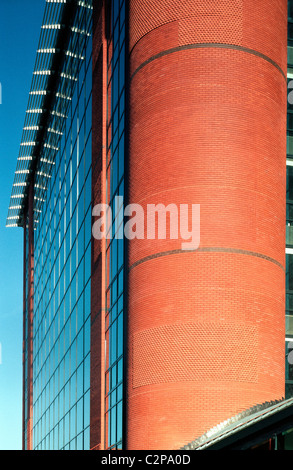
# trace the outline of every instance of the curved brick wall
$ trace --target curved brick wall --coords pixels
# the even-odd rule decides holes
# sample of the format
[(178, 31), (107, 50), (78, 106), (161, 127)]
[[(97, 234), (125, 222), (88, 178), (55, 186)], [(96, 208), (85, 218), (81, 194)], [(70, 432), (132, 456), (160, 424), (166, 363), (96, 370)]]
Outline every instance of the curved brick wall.
[(181, 251), (182, 240), (133, 240), (129, 242), (128, 315), (127, 448), (132, 449), (175, 449), (193, 440), (218, 423), (255, 404), (282, 398), (284, 394), (285, 209), (286, 109), (286, 52), (287, 0), (253, 0), (145, 1), (130, 0), (130, 130), (128, 202), (141, 204), (146, 210), (146, 204), (201, 204), (200, 248), (195, 252)]

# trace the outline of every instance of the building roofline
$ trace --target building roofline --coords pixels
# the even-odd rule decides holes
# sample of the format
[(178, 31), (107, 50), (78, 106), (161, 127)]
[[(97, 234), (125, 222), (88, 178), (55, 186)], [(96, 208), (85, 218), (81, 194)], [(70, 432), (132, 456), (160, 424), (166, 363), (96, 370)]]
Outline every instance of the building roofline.
[(293, 427), (293, 398), (274, 402), (267, 402), (253, 407), (221, 423), (190, 443), (183, 447), (184, 450), (208, 450), (233, 449), (242, 450), (250, 447), (260, 441), (260, 436), (265, 440), (277, 432), (282, 432)]
[[(59, 129), (50, 128), (52, 114), (57, 114), (58, 102), (72, 99), (57, 92), (60, 81), (69, 81), (76, 80), (76, 76), (71, 76), (63, 70), (66, 57), (74, 55), (69, 49), (70, 38), (72, 34), (86, 33), (86, 31), (80, 31), (74, 28), (74, 20), (78, 7), (91, 8), (91, 2), (80, 0), (46, 0), (45, 8), (31, 85), (17, 164), (14, 179), (6, 223), (6, 227), (15, 227), (24, 226), (28, 197), (28, 189), (34, 178), (38, 162), (42, 159), (44, 151), (49, 147), (53, 152), (59, 150), (50, 144), (50, 137), (54, 131), (58, 136), (62, 135), (62, 128), (67, 115), (59, 115)], [(77, 61), (82, 60), (82, 57), (76, 57)]]

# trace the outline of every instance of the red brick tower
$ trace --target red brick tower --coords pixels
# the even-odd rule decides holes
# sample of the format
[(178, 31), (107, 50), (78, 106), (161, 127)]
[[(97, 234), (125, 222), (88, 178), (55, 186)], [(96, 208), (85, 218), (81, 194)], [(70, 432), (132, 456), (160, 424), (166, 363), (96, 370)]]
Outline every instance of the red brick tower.
[(201, 204), (200, 248), (194, 251), (184, 251), (181, 247), (182, 240), (133, 240), (129, 241), (128, 317), (127, 449), (178, 449), (220, 422), (253, 405), (282, 398), (284, 394), (285, 207), (287, 15), (287, 0), (144, 0), (129, 0), (130, 92), (128, 203), (142, 204)]

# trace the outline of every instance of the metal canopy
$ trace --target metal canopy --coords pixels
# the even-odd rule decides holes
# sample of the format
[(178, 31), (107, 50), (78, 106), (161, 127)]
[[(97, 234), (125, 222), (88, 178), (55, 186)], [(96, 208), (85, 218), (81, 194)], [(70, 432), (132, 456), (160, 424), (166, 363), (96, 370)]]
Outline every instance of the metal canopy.
[(228, 445), (235, 449), (245, 448), (244, 442), (247, 441), (246, 447), (252, 445), (253, 440), (257, 434), (267, 437), (271, 435), (272, 431), (277, 429), (281, 432), (292, 427), (293, 405), (293, 398), (289, 398), (261, 404), (252, 407), (219, 424), (192, 442), (184, 446), (181, 450), (193, 450), (228, 449)]
[[(43, 19), (28, 102), (20, 147), (9, 206), (6, 227), (24, 227), (29, 185), (34, 183), (34, 213), (40, 212), (43, 191), (46, 190), (46, 179), (50, 177), (50, 168), (54, 162), (59, 140), (62, 135), (67, 115), (66, 111), (70, 102), (73, 92), (73, 85), (77, 80), (79, 67), (84, 58), (81, 54), (77, 54), (72, 50), (75, 44), (74, 35), (90, 36), (90, 32), (79, 28), (74, 22), (79, 9), (92, 9), (92, 0), (46, 0)], [(37, 166), (42, 162), (42, 172), (37, 172)]]

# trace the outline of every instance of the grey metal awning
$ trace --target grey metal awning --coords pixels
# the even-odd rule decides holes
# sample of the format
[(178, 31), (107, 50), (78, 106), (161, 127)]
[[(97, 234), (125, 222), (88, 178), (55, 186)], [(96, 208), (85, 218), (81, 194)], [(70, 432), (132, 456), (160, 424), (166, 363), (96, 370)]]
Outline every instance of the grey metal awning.
[(184, 450), (199, 450), (224, 449), (229, 445), (236, 445), (237, 441), (245, 440), (250, 443), (250, 437), (254, 433), (265, 433), (266, 428), (271, 431), (273, 427), (281, 429), (279, 422), (287, 420), (287, 425), (293, 426), (293, 398), (290, 399), (264, 403), (253, 407), (228, 419), (206, 432), (206, 433), (183, 447)]

